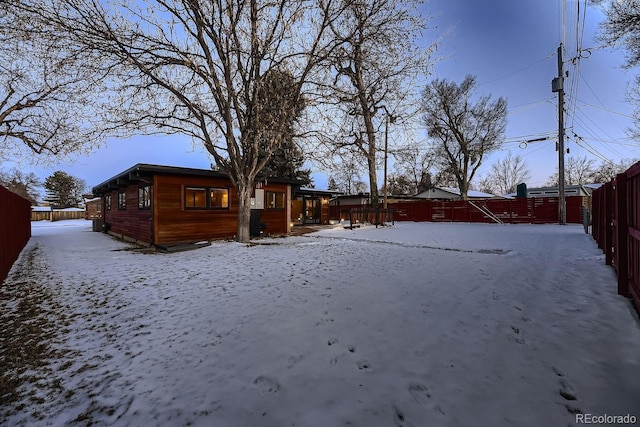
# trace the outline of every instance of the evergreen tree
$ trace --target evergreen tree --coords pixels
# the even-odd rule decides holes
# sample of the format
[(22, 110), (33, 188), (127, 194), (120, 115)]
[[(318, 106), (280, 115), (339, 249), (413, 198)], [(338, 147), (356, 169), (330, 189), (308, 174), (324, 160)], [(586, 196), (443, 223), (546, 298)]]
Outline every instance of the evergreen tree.
[(44, 200), (50, 203), (52, 207), (59, 208), (78, 207), (82, 199), (82, 195), (86, 188), (86, 184), (84, 180), (72, 176), (62, 171), (56, 171), (45, 180), (44, 184), (47, 194)]

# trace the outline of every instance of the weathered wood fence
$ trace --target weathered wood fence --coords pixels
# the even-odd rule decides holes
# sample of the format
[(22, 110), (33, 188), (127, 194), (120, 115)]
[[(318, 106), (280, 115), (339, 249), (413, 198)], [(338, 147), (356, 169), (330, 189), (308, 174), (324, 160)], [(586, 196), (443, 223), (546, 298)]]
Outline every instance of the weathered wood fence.
[(13, 264), (31, 236), (31, 225), (30, 221), (31, 209), (30, 202), (0, 186), (0, 282), (2, 282), (6, 277)]
[(49, 210), (43, 211), (33, 211), (31, 214), (31, 220), (34, 221), (48, 220), (49, 221), (67, 220), (74, 219), (86, 219), (86, 214), (85, 210), (58, 210), (54, 209), (53, 211)]
[(615, 179), (596, 190), (593, 194), (593, 205), (592, 236), (605, 254), (605, 263), (615, 268), (618, 276), (618, 294), (632, 298), (636, 306), (640, 311), (640, 161), (623, 173), (617, 175)]
[[(420, 200), (394, 203), (389, 205), (390, 214), (395, 221), (436, 222), (479, 222), (483, 223), (496, 222), (496, 218), (503, 223), (558, 223), (558, 198), (523, 198), (518, 199), (459, 201)], [(584, 198), (579, 196), (566, 197), (567, 223), (582, 223), (582, 209), (585, 202)], [(330, 220), (348, 219), (351, 211), (357, 212), (366, 211), (362, 205), (352, 206), (344, 205), (342, 206), (330, 206)]]

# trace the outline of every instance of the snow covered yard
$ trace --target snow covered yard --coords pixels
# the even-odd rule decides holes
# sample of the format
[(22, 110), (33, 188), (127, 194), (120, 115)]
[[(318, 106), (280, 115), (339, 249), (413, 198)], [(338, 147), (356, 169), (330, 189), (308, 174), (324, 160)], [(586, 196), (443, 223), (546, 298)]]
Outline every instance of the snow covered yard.
[(33, 236), (0, 290), (0, 360), (4, 365), (0, 421), (1, 425), (329, 426), (574, 426), (577, 414), (640, 416), (640, 323), (629, 302), (616, 295), (616, 276), (582, 226), (425, 223), (397, 223), (394, 227), (327, 230), (301, 237), (259, 240), (255, 246), (223, 241), (195, 251), (166, 254), (135, 251), (128, 245), (91, 230), (90, 222), (33, 223)]

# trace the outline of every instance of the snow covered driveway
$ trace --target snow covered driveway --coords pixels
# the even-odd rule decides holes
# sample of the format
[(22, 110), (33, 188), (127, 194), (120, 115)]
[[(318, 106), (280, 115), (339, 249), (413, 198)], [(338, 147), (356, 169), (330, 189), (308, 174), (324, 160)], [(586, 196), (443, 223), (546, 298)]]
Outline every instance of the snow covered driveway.
[(70, 221), (55, 223), (34, 223), (32, 238), (0, 290), (2, 334), (0, 361), (5, 361), (5, 393), (0, 406), (0, 424), (12, 425), (315, 426), (574, 426), (577, 414), (640, 416), (640, 323), (629, 302), (616, 294), (616, 278), (593, 241), (580, 226), (425, 223), (399, 223), (389, 228), (335, 229), (300, 237), (260, 240), (251, 246), (226, 241), (190, 252), (163, 254), (128, 250), (130, 246), (90, 230), (90, 222)]

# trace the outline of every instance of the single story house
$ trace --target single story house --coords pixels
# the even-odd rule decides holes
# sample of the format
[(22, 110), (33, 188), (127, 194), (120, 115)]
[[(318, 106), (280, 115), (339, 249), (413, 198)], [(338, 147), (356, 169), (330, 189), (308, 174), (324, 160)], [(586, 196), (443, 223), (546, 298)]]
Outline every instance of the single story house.
[[(92, 189), (94, 195), (101, 198), (105, 231), (120, 238), (144, 244), (162, 246), (232, 237), (237, 233), (238, 199), (237, 192), (227, 174), (218, 171), (146, 164), (138, 164), (110, 178)], [(285, 234), (290, 232), (292, 187), (297, 188), (301, 182), (291, 179), (269, 179), (255, 185), (252, 201), (252, 235), (255, 221), (259, 229), (265, 227), (265, 232), (272, 234)]]
[[(461, 195), (460, 190), (456, 188), (444, 187), (435, 187), (417, 194), (415, 197), (422, 199), (449, 200), (461, 200)], [(472, 190), (468, 190), (467, 196), (469, 200), (482, 200), (500, 198), (500, 197), (493, 194)]]

